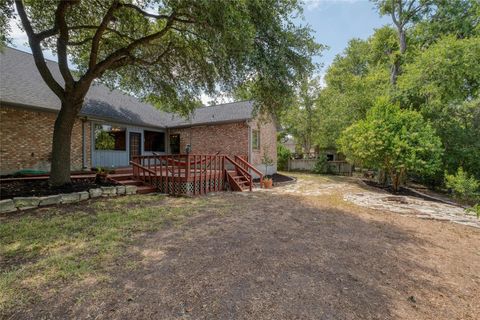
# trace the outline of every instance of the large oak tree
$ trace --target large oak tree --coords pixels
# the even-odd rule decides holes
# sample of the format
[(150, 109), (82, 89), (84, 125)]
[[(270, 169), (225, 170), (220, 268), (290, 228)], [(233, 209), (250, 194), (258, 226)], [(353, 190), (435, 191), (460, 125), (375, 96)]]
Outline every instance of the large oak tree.
[[(302, 8), (296, 0), (125, 0), (73, 0), (65, 1), (43, 0), (6, 0), (8, 10), (2, 10), (2, 15), (15, 9), (29, 42), (37, 68), (44, 81), (60, 100), (61, 106), (54, 127), (50, 183), (54, 186), (70, 183), (70, 148), (72, 128), (84, 102), (85, 97), (92, 83), (98, 79), (110, 86), (122, 89), (168, 110), (186, 113), (199, 105), (198, 97), (203, 93), (214, 95), (217, 91), (228, 92), (246, 80), (255, 81), (255, 98), (260, 108), (280, 108), (288, 101), (298, 80), (314, 68), (310, 58), (319, 52), (321, 47), (315, 43), (308, 27), (297, 26), (294, 22)], [(61, 80), (54, 78), (45, 61), (43, 52), (47, 49), (53, 50), (58, 58), (58, 67), (62, 76)], [(77, 71), (72, 73), (69, 63), (73, 63)], [(9, 29), (2, 23), (3, 34)]]

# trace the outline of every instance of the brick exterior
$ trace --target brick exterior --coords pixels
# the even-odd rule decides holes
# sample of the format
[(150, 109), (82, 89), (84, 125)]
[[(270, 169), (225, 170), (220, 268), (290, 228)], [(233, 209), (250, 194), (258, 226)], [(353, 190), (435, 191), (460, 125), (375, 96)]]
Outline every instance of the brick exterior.
[(196, 126), (189, 128), (170, 129), (168, 134), (180, 134), (180, 152), (184, 153), (187, 144), (191, 144), (192, 149), (192, 153), (205, 154), (214, 154), (218, 152), (224, 154), (248, 157), (248, 125), (244, 122), (233, 123), (216, 125)]
[(184, 128), (170, 129), (168, 134), (180, 134), (180, 152), (184, 154), (186, 145), (191, 143), (192, 153), (205, 154), (214, 154), (218, 152), (230, 155), (239, 155), (246, 159), (250, 156), (249, 147), (250, 149), (249, 137), (251, 134), (250, 130), (260, 130), (260, 150), (252, 150), (250, 162), (264, 173), (266, 168), (262, 163), (262, 157), (265, 151), (275, 162), (274, 167), (269, 167), (269, 174), (276, 172), (277, 150), (276, 145), (277, 141), (276, 134), (276, 126), (273, 120), (268, 117), (254, 119), (248, 122), (240, 122), (225, 124), (202, 126), (194, 126), (190, 128)]
[[(52, 113), (7, 106), (0, 106), (0, 175), (9, 174), (22, 169), (33, 169), (49, 171), (50, 167), (52, 134), (56, 114)], [(252, 157), (248, 160), (259, 169), (265, 172), (265, 167), (260, 163), (265, 151), (275, 162), (274, 168), (269, 168), (269, 174), (276, 172), (276, 125), (271, 119), (256, 118), (248, 122), (244, 121), (224, 124), (197, 126), (186, 128), (169, 129), (168, 134), (180, 134), (180, 152), (184, 154), (187, 143), (192, 145), (192, 153), (212, 154), (219, 153), (231, 155), (237, 155), (247, 158)], [(82, 122), (79, 118), (75, 124), (72, 134), (71, 170), (82, 170)], [(87, 167), (91, 167), (91, 137), (90, 122), (85, 122)], [(251, 146), (249, 140), (252, 128), (260, 130), (260, 150), (250, 150)]]
[(256, 150), (252, 148), (251, 160), (250, 160), (252, 164), (265, 173), (265, 165), (262, 164), (262, 158), (265, 153), (274, 161), (274, 165), (268, 168), (268, 174), (276, 173), (277, 169), (277, 134), (276, 125), (272, 118), (267, 116), (263, 117), (258, 117), (250, 121), (249, 124), (252, 130), (259, 130), (260, 134), (260, 148)]
[[(56, 113), (28, 110), (14, 107), (0, 106), (0, 175), (9, 174), (22, 169), (32, 169), (50, 171), (51, 147), (54, 123), (56, 117)], [(77, 120), (73, 128), (72, 137), (71, 157), (72, 161), (71, 165), (73, 170), (82, 170), (82, 124), (81, 120)], [(87, 163), (90, 168), (90, 133), (90, 124), (85, 122), (86, 138)]]

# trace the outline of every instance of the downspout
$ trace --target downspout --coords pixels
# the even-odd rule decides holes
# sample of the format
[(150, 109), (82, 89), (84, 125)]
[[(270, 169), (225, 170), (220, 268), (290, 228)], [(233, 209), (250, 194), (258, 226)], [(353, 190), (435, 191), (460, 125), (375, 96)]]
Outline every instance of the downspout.
[(248, 120), (244, 122), (247, 124), (247, 129), (248, 147), (248, 162), (253, 164), (252, 161), (253, 161), (252, 156), (252, 129), (250, 125)]
[(193, 149), (192, 142), (192, 118), (190, 115), (189, 118), (190, 125), (189, 132), (189, 141), (190, 149), (189, 147), (190, 153)]
[(166, 127), (165, 134), (166, 135), (165, 139), (166, 143), (165, 150), (165, 154), (170, 154), (170, 128), (168, 127)]
[(87, 119), (85, 118), (83, 119), (82, 120), (82, 170), (86, 171), (88, 169), (87, 159), (87, 155), (86, 136), (86, 125)]

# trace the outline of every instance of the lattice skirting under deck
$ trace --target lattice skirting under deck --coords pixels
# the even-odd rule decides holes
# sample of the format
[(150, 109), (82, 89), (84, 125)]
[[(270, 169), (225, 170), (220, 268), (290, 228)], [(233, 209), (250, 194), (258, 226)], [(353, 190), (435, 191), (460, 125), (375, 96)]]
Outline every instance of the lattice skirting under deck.
[(158, 182), (158, 186), (156, 186), (159, 192), (176, 195), (184, 195), (191, 196), (202, 193), (214, 192), (215, 189), (222, 190), (223, 186), (223, 178), (218, 178), (216, 179), (211, 179), (204, 181), (189, 182), (183, 181), (168, 181)]

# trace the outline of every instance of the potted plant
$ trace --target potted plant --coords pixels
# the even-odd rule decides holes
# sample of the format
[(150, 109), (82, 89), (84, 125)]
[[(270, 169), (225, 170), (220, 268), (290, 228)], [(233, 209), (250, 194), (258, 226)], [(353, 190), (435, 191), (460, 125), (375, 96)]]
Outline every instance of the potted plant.
[(273, 184), (273, 182), (272, 178), (271, 178), (267, 176), (266, 175), (263, 179), (262, 184), (263, 182), (263, 188), (267, 189), (272, 188)]
[(264, 147), (264, 152), (262, 158), (262, 164), (264, 164), (266, 169), (265, 172), (265, 176), (263, 179), (263, 185), (262, 187), (266, 189), (272, 188), (273, 184), (273, 180), (272, 179), (268, 174), (268, 169), (269, 167), (274, 165), (274, 160), (270, 157), (268, 155), (265, 151), (266, 150), (268, 150), (268, 148)]

